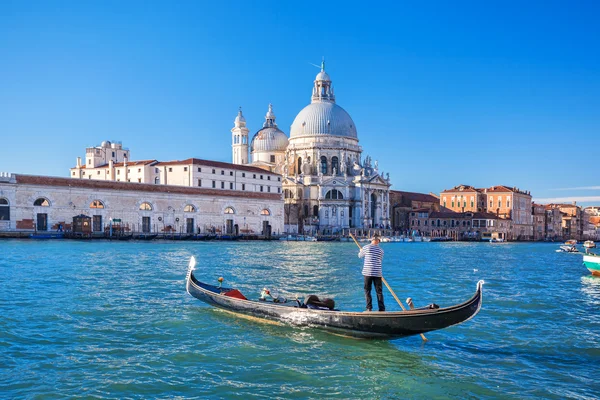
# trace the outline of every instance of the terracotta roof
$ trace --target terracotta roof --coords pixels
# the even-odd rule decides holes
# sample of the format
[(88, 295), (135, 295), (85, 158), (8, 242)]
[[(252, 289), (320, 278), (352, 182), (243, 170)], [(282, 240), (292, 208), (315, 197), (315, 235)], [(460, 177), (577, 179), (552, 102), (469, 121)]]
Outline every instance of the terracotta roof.
[(395, 190), (390, 190), (390, 194), (395, 194), (403, 196), (405, 199), (413, 201), (428, 202), (437, 203), (439, 202), (439, 198), (429, 194), (418, 193), (414, 192), (399, 191)]
[(444, 190), (442, 193), (446, 193), (465, 192), (478, 192), (479, 190), (469, 185), (458, 185), (451, 189)]
[(16, 174), (16, 180), (17, 184), (25, 184), (51, 186), (76, 187), (82, 188), (104, 190), (127, 191), (153, 192), (187, 194), (192, 195), (203, 195), (219, 197), (235, 197), (270, 200), (278, 200), (282, 199), (282, 194), (271, 193), (213, 189), (183, 186), (164, 185), (124, 182), (107, 181), (87, 179), (77, 179), (57, 177), (26, 175)]
[[(146, 165), (151, 164), (157, 162), (157, 160), (141, 160), (139, 161), (129, 161), (127, 162), (127, 166), (131, 166)], [(108, 168), (110, 164), (105, 164), (95, 167), (89, 167), (90, 169), (103, 168)], [(114, 163), (113, 166), (116, 167), (121, 167), (125, 165), (122, 161), (121, 163)], [(81, 166), (82, 170), (87, 168), (86, 164)], [(76, 166), (72, 168), (70, 169), (74, 169), (78, 167)]]
[(247, 165), (235, 164), (223, 162), (208, 160), (193, 158), (183, 160), (167, 161), (157, 163), (156, 165), (188, 165), (192, 164), (220, 168), (234, 169), (260, 173), (274, 175), (279, 175), (277, 174), (260, 168)]

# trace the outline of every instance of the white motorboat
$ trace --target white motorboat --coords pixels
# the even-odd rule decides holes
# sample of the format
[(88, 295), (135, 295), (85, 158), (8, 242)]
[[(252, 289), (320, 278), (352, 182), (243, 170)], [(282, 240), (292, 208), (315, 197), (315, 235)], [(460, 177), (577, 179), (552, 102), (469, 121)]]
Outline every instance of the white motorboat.
[(591, 240), (588, 240), (584, 242), (583, 246), (588, 249), (591, 248), (595, 248), (596, 246), (595, 242)]

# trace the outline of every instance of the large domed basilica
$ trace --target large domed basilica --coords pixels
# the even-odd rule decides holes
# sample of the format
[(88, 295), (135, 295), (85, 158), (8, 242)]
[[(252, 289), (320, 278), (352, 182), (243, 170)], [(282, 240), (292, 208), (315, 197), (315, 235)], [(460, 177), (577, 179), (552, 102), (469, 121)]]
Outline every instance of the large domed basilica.
[(287, 232), (312, 233), (335, 233), (345, 228), (389, 227), (390, 221), (389, 198), (390, 179), (379, 171), (377, 160), (373, 164), (370, 156), (361, 159), (362, 149), (359, 143), (357, 129), (350, 115), (336, 103), (332, 82), (323, 65), (315, 78), (310, 104), (300, 111), (292, 123), (289, 138), (277, 126), (273, 109), (270, 104), (263, 126), (253, 137), (250, 143), (251, 162), (248, 158), (248, 131), (246, 121), (240, 109), (232, 130), (232, 143), (233, 163), (254, 165), (282, 175), (285, 205), (285, 224)]

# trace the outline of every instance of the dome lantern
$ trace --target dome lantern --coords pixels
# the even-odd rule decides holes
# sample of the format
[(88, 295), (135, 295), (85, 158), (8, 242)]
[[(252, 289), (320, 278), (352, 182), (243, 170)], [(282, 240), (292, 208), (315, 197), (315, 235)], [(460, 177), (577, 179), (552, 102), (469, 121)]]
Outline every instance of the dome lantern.
[(324, 59), (321, 64), (321, 71), (317, 75), (315, 79), (312, 94), (312, 102), (331, 102), (335, 103), (335, 98), (331, 80), (329, 76), (325, 71), (325, 64)]

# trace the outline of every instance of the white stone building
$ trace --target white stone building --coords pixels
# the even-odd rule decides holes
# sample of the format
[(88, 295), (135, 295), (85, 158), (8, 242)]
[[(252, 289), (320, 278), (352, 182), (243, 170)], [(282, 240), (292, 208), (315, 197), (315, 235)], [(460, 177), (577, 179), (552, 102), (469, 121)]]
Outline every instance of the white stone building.
[(105, 141), (99, 146), (86, 149), (86, 162), (82, 164), (81, 159), (77, 157), (77, 165), (69, 171), (71, 178), (108, 181), (168, 185), (191, 186), (221, 190), (229, 190), (272, 193), (282, 194), (282, 179), (280, 175), (252, 165), (240, 165), (194, 158), (184, 160), (168, 161), (149, 160), (129, 161), (130, 150), (124, 150), (121, 145)]
[[(356, 127), (350, 115), (336, 103), (332, 82), (323, 65), (314, 82), (311, 103), (299, 112), (292, 124), (289, 140), (277, 126), (271, 104), (265, 119), (265, 124), (252, 138), (250, 164), (282, 174), (285, 206), (285, 222), (287, 231), (313, 232), (318, 231), (334, 233), (344, 228), (390, 227), (389, 195), (390, 181), (388, 176), (379, 171), (378, 162), (367, 157), (363, 160)], [(233, 163), (245, 164), (248, 159), (248, 131), (245, 119), (240, 111), (236, 117), (232, 131)]]
[(89, 179), (77, 179), (24, 175), (0, 174), (0, 231), (13, 232), (51, 231), (57, 229), (59, 224), (68, 229), (74, 217), (82, 214), (90, 217), (94, 233), (101, 234), (117, 223), (126, 233), (179, 233), (262, 234), (283, 232), (283, 204), (280, 194), (254, 191), (225, 190), (206, 188), (121, 182)]

